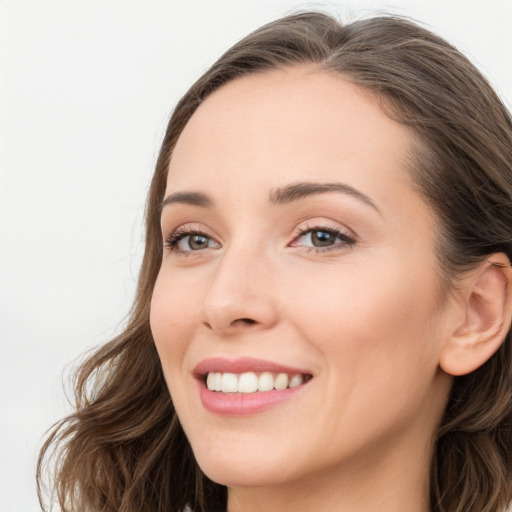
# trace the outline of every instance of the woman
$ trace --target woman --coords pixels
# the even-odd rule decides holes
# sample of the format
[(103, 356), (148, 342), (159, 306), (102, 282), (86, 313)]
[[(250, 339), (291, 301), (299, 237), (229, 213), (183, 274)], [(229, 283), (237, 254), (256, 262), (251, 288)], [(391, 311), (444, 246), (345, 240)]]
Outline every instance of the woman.
[(512, 121), (507, 111), (480, 73), (449, 44), (407, 20), (390, 17), (369, 19), (344, 26), (322, 13), (302, 13), (266, 25), (234, 46), (192, 86), (176, 107), (163, 142), (148, 199), (146, 248), (132, 318), (125, 332), (87, 360), (76, 375), (77, 411), (56, 428), (43, 448), (39, 471), (51, 446), (59, 446), (54, 486), (62, 510), (164, 511), (277, 510), (503, 512), (512, 499), (511, 395), (512, 391), (510, 327), (512, 304), (510, 258), (512, 254)]

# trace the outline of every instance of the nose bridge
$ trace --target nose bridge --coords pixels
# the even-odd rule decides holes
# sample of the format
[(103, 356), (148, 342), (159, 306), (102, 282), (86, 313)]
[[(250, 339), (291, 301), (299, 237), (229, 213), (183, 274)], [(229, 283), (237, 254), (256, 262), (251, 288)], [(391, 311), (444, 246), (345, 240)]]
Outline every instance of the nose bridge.
[(270, 263), (253, 239), (225, 248), (224, 253), (216, 263), (208, 291), (205, 296), (202, 307), (202, 322), (213, 330), (224, 333), (228, 333), (241, 328), (271, 327), (277, 319), (277, 305), (275, 301), (275, 290), (270, 281), (272, 272)]

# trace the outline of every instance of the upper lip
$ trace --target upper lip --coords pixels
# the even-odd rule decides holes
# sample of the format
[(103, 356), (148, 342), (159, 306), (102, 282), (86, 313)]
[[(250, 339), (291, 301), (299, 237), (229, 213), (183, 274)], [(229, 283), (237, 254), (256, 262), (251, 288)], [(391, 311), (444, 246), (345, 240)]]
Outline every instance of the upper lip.
[(235, 359), (229, 359), (218, 357), (213, 357), (202, 360), (194, 369), (193, 372), (197, 377), (202, 377), (210, 372), (231, 373), (240, 373), (253, 372), (258, 373), (262, 372), (285, 373), (292, 375), (296, 374), (311, 375), (311, 372), (300, 368), (296, 368), (281, 364), (265, 360), (248, 357), (243, 357)]

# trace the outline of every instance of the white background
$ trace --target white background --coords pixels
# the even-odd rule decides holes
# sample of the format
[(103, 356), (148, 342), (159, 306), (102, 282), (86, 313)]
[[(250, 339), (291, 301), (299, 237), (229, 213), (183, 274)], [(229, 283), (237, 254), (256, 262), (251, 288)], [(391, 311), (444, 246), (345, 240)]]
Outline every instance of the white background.
[(145, 196), (163, 132), (172, 107), (196, 77), (234, 42), (260, 25), (299, 7), (322, 6), (346, 19), (377, 10), (408, 15), (422, 21), (464, 51), (489, 78), (510, 107), (512, 100), (512, 0), (356, 2), (302, 3), (287, 1), (266, 1), (156, 2), (101, 1), (29, 2), (0, 0), (0, 344), (0, 512), (28, 512), (40, 510), (35, 495), (34, 472), (36, 455), (46, 429), (69, 410), (63, 389), (75, 359), (87, 350), (109, 339), (119, 327), (131, 303), (142, 249), (141, 225)]

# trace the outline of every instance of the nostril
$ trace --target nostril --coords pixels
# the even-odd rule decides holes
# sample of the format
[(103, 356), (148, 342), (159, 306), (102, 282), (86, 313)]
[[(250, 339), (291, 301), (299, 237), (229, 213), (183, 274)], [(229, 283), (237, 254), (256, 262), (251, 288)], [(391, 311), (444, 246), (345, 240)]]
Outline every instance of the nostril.
[[(237, 318), (225, 326), (228, 330), (234, 328), (240, 328), (244, 326), (250, 326), (258, 324), (258, 321), (251, 318)], [(203, 324), (207, 329), (221, 332), (224, 328), (221, 324), (216, 325), (215, 323), (204, 321)]]
[(234, 320), (236, 321), (232, 323), (241, 322), (251, 325), (256, 323), (256, 321), (250, 318), (240, 318), (242, 319)]

